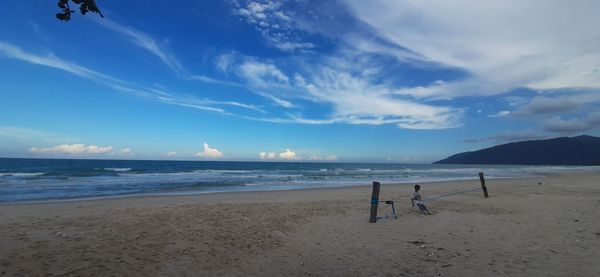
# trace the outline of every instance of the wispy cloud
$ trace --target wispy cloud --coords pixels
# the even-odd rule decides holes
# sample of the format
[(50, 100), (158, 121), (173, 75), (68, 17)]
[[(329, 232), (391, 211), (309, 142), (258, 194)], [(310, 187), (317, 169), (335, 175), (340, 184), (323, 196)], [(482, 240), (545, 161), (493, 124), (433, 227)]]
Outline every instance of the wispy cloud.
[(287, 85), (289, 82), (289, 77), (273, 64), (260, 62), (250, 58), (247, 58), (243, 63), (239, 65), (239, 74), (249, 82), (253, 85), (259, 87), (267, 87), (275, 85)]
[[(94, 20), (99, 24), (125, 37), (130, 42), (145, 50), (151, 54), (159, 58), (161, 62), (172, 70), (183, 79), (200, 81), (206, 83), (240, 87), (242, 85), (237, 83), (210, 77), (205, 75), (188, 72), (174, 54), (150, 35), (134, 28), (130, 26), (123, 25), (107, 19), (103, 19), (101, 20)], [(218, 66), (223, 70), (227, 70), (227, 56), (223, 54), (218, 61)]]
[(274, 96), (270, 94), (257, 91), (253, 91), (257, 94), (270, 100), (277, 105), (286, 108), (292, 108), (297, 106), (293, 104), (293, 103), (287, 100)]
[(99, 24), (126, 37), (129, 41), (147, 51), (158, 58), (167, 66), (178, 74), (183, 74), (184, 72), (183, 68), (180, 63), (173, 54), (168, 51), (149, 35), (135, 29), (134, 28), (117, 23), (108, 19), (104, 19), (100, 20), (96, 20)]
[(237, 107), (262, 113), (266, 113), (266, 111), (257, 106), (243, 103), (235, 101), (219, 101), (213, 100), (206, 98), (200, 98), (193, 96), (189, 94), (180, 94), (153, 89), (153, 91), (161, 95), (156, 98), (163, 102), (175, 105), (210, 111), (217, 112), (225, 114), (234, 115), (231, 113), (227, 112), (223, 109), (216, 106), (224, 106)]
[[(367, 60), (359, 64), (350, 64), (343, 61), (348, 56), (345, 52), (343, 56), (330, 57), (325, 64), (305, 65), (303, 72), (293, 72), (286, 74), (274, 64), (257, 60), (252, 58), (245, 58), (243, 62), (238, 64), (240, 77), (246, 79), (249, 85), (257, 90), (259, 95), (269, 98), (284, 106), (293, 107), (290, 101), (280, 98), (280, 96), (298, 98), (316, 103), (330, 105), (332, 112), (327, 118), (305, 118), (301, 116), (290, 114), (288, 118), (257, 118), (263, 121), (283, 123), (318, 124), (344, 123), (377, 125), (386, 124), (395, 124), (402, 128), (413, 129), (431, 129), (450, 128), (459, 126), (463, 110), (449, 107), (440, 107), (416, 102), (397, 96), (394, 87), (374, 80), (373, 74), (376, 70), (377, 65)], [(293, 81), (289, 76), (294, 76)]]
[(49, 132), (26, 128), (11, 126), (0, 126), (0, 138), (6, 138), (19, 141), (34, 139), (41, 142), (46, 143), (52, 143), (69, 142), (74, 141), (76, 139), (65, 136), (56, 134)]
[(205, 98), (201, 99), (187, 95), (169, 92), (152, 88), (147, 88), (91, 69), (62, 59), (51, 54), (44, 56), (33, 54), (25, 51), (18, 47), (8, 43), (0, 41), (0, 55), (19, 60), (29, 63), (59, 69), (99, 83), (119, 91), (130, 93), (148, 100), (156, 101), (168, 104), (175, 105), (207, 111), (231, 115), (232, 114), (221, 108), (214, 106), (233, 106), (264, 113), (266, 112), (255, 105), (247, 104), (236, 101), (217, 101)]
[(106, 81), (119, 84), (124, 83), (123, 81), (113, 77), (74, 63), (63, 60), (51, 54), (44, 56), (32, 54), (25, 51), (18, 47), (0, 40), (0, 54), (1, 54), (7, 57), (23, 61), (30, 63), (67, 71), (67, 72), (86, 78), (99, 81)]
[(419, 54), (424, 62), (432, 61), (450, 67), (461, 68), (470, 74), (469, 78), (435, 83), (423, 86), (406, 87), (398, 93), (423, 98), (452, 98), (471, 95), (490, 95), (504, 93), (516, 88), (526, 87), (537, 90), (550, 90), (568, 88), (600, 88), (600, 71), (596, 70), (600, 55), (597, 50), (600, 46), (600, 42), (595, 36), (600, 19), (597, 15), (600, 4), (593, 1), (579, 2), (568, 6), (561, 1), (546, 1), (542, 4), (515, 0), (490, 2), (468, 1), (451, 2), (440, 0), (430, 1), (345, 1), (357, 17), (371, 26), (384, 39)]

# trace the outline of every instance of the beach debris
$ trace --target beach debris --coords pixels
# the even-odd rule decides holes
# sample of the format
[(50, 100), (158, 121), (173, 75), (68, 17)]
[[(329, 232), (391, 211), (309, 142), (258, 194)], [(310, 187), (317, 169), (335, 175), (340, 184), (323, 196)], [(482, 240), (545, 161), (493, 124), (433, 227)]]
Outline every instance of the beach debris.
[(65, 237), (68, 235), (64, 232), (59, 231), (54, 234), (61, 237)]
[(446, 264), (444, 265), (440, 266), (442, 267), (448, 267), (452, 265), (450, 264)]
[(425, 248), (425, 246), (426, 242), (425, 242), (421, 239), (417, 239), (419, 240), (408, 241), (406, 242), (419, 246), (421, 248)]

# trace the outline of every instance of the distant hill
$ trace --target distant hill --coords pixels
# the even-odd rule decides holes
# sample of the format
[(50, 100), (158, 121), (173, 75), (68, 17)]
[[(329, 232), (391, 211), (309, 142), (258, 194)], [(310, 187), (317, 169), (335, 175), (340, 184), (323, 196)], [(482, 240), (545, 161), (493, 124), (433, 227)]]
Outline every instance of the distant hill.
[(600, 138), (591, 136), (584, 135), (575, 137), (565, 137), (543, 140), (536, 140), (516, 142), (500, 145), (476, 151), (459, 153), (433, 163), (436, 164), (501, 164), (524, 165), (600, 165)]

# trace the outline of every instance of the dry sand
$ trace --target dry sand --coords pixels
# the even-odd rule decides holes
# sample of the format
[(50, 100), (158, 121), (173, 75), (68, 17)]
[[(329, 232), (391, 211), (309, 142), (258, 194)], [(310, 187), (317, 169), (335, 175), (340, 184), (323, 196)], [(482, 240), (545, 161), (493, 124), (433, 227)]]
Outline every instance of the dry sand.
[[(160, 196), (52, 203), (0, 205), (0, 276), (326, 276), (600, 276), (600, 172), (525, 179), (487, 180), (491, 198), (483, 199), (481, 190), (448, 197), (429, 203), (433, 216), (422, 216), (410, 204), (411, 185), (382, 185), (381, 199), (397, 199), (399, 219), (384, 218), (375, 224), (368, 223), (371, 186), (290, 191), (233, 193), (187, 196)], [(470, 181), (422, 184), (422, 195), (428, 197), (479, 187), (478, 179)], [(380, 215), (390, 214), (389, 206), (380, 204)]]

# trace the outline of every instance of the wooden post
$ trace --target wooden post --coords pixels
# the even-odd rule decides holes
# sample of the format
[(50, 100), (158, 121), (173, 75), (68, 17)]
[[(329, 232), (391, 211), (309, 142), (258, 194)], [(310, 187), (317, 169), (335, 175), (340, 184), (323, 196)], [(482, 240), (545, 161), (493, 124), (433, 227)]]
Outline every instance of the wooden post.
[(379, 199), (380, 187), (380, 183), (378, 182), (373, 182), (372, 195), (371, 200), (370, 221), (368, 222), (375, 223), (376, 223), (377, 219), (377, 214)]
[(484, 193), (484, 197), (487, 198), (489, 197), (486, 185), (485, 184), (485, 180), (483, 172), (480, 172), (479, 175), (480, 180), (482, 188)]

